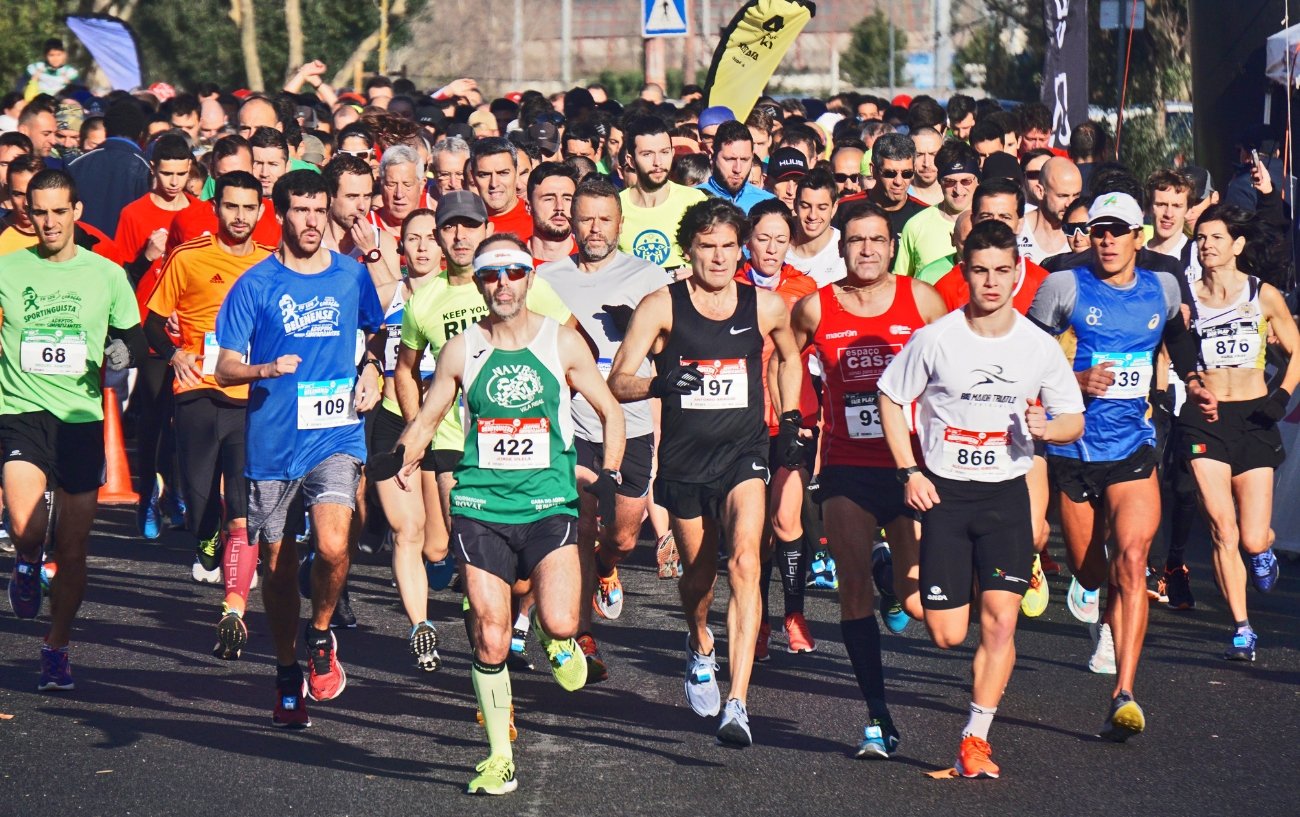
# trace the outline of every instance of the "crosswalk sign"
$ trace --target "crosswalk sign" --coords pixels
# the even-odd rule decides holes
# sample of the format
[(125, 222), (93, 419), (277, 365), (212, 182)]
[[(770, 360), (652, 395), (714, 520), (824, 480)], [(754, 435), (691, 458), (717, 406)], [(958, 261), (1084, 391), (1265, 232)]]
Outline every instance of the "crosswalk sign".
[(689, 31), (685, 8), (686, 0), (643, 0), (643, 16), (642, 37), (656, 37), (686, 36)]

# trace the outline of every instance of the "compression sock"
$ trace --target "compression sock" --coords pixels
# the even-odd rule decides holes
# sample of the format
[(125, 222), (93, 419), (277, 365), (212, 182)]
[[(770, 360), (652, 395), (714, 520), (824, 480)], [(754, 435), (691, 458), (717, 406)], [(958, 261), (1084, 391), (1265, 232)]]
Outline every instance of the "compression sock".
[(1175, 492), (1175, 506), (1172, 516), (1168, 551), (1165, 568), (1171, 572), (1179, 570), (1184, 566), (1186, 545), (1190, 538), (1193, 525), (1197, 517), (1195, 493)]
[(482, 713), (491, 755), (513, 759), (509, 733), (512, 695), (508, 669), (505, 662), (497, 664), (487, 664), (475, 659), (472, 665), (471, 675), (479, 709)]
[(769, 614), (770, 580), (773, 567), (773, 562), (770, 560), (760, 562), (760, 575), (759, 580), (761, 599), (762, 621), (766, 621)]
[(841, 630), (847, 652), (862, 694), (872, 717), (887, 716), (879, 625), (876, 617), (872, 615), (865, 618), (841, 621)]
[(987, 741), (988, 732), (998, 707), (982, 707), (972, 702), (969, 708), (970, 713), (968, 722), (962, 733), (962, 737), (974, 736)]
[(793, 541), (776, 540), (775, 556), (780, 570), (784, 594), (785, 615), (804, 612), (804, 594), (807, 575), (806, 561), (803, 554), (803, 543), (801, 537)]
[(226, 603), (242, 614), (246, 609), (248, 596), (258, 563), (258, 549), (249, 542), (247, 528), (241, 527), (229, 531), (225, 536), (224, 570), (225, 580)]

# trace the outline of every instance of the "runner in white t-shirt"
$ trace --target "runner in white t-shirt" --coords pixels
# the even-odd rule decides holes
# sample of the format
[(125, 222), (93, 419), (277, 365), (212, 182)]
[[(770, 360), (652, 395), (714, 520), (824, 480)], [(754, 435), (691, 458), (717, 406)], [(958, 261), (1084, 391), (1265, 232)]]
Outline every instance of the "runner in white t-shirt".
[[(1069, 443), (1082, 435), (1084, 406), (1080, 389), (1055, 340), (1013, 309), (1012, 293), (1018, 273), (1016, 236), (1004, 222), (987, 221), (974, 226), (963, 247), (963, 268), (971, 293), (970, 304), (916, 331), (879, 379), (879, 407), (885, 437), (898, 467), (907, 505), (923, 513), (920, 547), (920, 585), (926, 625), (936, 646), (946, 649), (960, 645), (968, 634), (973, 581), (980, 594), (980, 642), (975, 654), (972, 701), (955, 768), (964, 777), (999, 777), (999, 768), (992, 762), (987, 732), (1015, 662), (1014, 634), (1022, 595), (1027, 588), (1034, 553), (1032, 521), (1026, 477), (1032, 466), (1037, 442)], [(903, 406), (916, 402), (916, 433), (925, 463), (916, 463)]]
[(838, 189), (834, 178), (826, 169), (814, 168), (799, 183), (796, 191), (794, 213), (797, 220), (796, 234), (787, 253), (786, 262), (815, 280), (819, 288), (844, 278), (847, 274), (845, 264), (839, 250), (840, 231), (831, 226), (838, 202)]

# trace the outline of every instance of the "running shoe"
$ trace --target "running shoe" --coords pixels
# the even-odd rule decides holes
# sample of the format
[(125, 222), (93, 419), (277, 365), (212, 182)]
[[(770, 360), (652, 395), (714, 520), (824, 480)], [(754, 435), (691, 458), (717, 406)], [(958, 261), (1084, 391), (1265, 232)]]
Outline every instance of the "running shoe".
[(688, 659), (684, 687), (688, 702), (695, 713), (703, 717), (717, 716), (721, 708), (720, 690), (717, 681), (718, 665), (716, 659), (716, 648), (706, 655), (698, 653), (690, 647), (690, 638), (688, 633), (687, 644)]
[(1068, 609), (1075, 618), (1086, 624), (1096, 624), (1100, 618), (1099, 590), (1087, 590), (1078, 582), (1077, 577), (1072, 577), (1066, 600)]
[(986, 778), (997, 779), (1000, 775), (1000, 769), (991, 759), (991, 747), (987, 741), (973, 735), (966, 735), (962, 740), (960, 745), (955, 768), (959, 775), (966, 778)]
[(299, 729), (312, 726), (305, 702), (307, 691), (307, 684), (302, 675), (301, 670), (295, 666), (297, 673), (289, 678), (276, 678), (277, 702), (273, 712), (272, 725), (277, 727)]
[(425, 562), (425, 566), (429, 589), (433, 591), (440, 591), (447, 588), (456, 574), (456, 561), (450, 553), (444, 559), (433, 562)]
[(574, 638), (558, 639), (551, 639), (540, 626), (534, 609), (532, 628), (546, 652), (553, 676), (560, 687), (566, 691), (573, 692), (579, 690), (586, 684), (588, 677), (588, 665), (583, 652), (579, 647)]
[(1226, 660), (1254, 662), (1257, 642), (1257, 636), (1253, 629), (1245, 629), (1234, 633), (1229, 645), (1224, 654)]
[(202, 539), (198, 542), (191, 574), (195, 582), (207, 584), (219, 584), (223, 582), (222, 567), (220, 562), (223, 536), (218, 532), (208, 539)]
[(40, 612), (42, 596), (41, 577), (41, 563), (28, 562), (20, 557), (15, 557), (14, 566), (8, 589), (9, 602), (14, 615), (21, 619), (35, 619)]
[(15, 547), (9, 534), (7, 528), (7, 521), (0, 524), (0, 552), (11, 553), (15, 553)]
[(1250, 557), (1253, 584), (1260, 593), (1268, 593), (1272, 591), (1280, 575), (1279, 563), (1271, 547), (1264, 552)]
[(186, 505), (182, 496), (177, 491), (167, 490), (162, 495), (159, 501), (159, 507), (166, 519), (169, 529), (184, 529), (186, 525), (185, 515), (186, 511)]
[(1183, 611), (1195, 609), (1195, 601), (1190, 585), (1189, 571), (1186, 565), (1173, 570), (1166, 568), (1163, 575), (1168, 606), (1172, 609)]
[(597, 577), (598, 581), (597, 587), (593, 597), (593, 607), (600, 616), (608, 620), (617, 620), (621, 614), (623, 607), (623, 591), (616, 567), (608, 577)]
[(658, 566), (658, 579), (667, 580), (680, 577), (681, 573), (680, 557), (673, 534), (669, 532), (658, 538), (656, 545), (656, 558)]
[(499, 755), (493, 755), (475, 767), (477, 774), (468, 784), (467, 793), (473, 795), (503, 795), (517, 790), (518, 782), (515, 775), (515, 764), (513, 760)]
[(1112, 675), (1116, 674), (1116, 662), (1113, 635), (1110, 625), (1103, 623), (1099, 627), (1095, 649), (1087, 664), (1089, 670), (1094, 673)]
[(41, 691), (69, 691), (75, 688), (71, 672), (67, 646), (58, 649), (43, 645), (41, 649), (41, 671), (37, 689)]
[(1054, 561), (1049, 552), (1045, 549), (1039, 554), (1042, 571), (1045, 575), (1056, 576), (1061, 575), (1062, 570), (1059, 564)]
[(46, 556), (40, 567), (40, 583), (43, 594), (49, 595), (51, 582), (57, 573), (57, 563)]
[(1099, 733), (1099, 737), (1121, 743), (1143, 731), (1145, 727), (1144, 713), (1128, 691), (1122, 691), (1113, 699), (1107, 720)]
[(240, 613), (223, 605), (225, 609), (217, 627), (218, 640), (213, 649), (213, 656), (223, 660), (238, 660), (241, 656), (243, 647), (248, 643), (248, 629)]
[(600, 654), (596, 639), (589, 633), (585, 633), (578, 636), (576, 641), (587, 662), (587, 684), (598, 683), (608, 679), (608, 670)]
[(535, 664), (528, 655), (526, 643), (528, 632), (522, 629), (513, 629), (509, 658), (513, 668), (518, 669), (522, 668), (531, 671), (535, 669)]
[(358, 620), (350, 604), (350, 595), (346, 585), (340, 593), (331, 616), (330, 629), (356, 629)]
[(1149, 601), (1161, 603), (1167, 603), (1168, 599), (1165, 588), (1165, 580), (1164, 575), (1153, 570), (1148, 566), (1146, 569), (1146, 588)]
[(1046, 610), (1049, 600), (1049, 590), (1046, 577), (1041, 565), (1041, 559), (1039, 555), (1034, 555), (1028, 587), (1021, 601), (1021, 609), (1023, 614), (1028, 617), (1038, 617)]
[(802, 653), (812, 653), (815, 649), (815, 642), (810, 632), (803, 612), (795, 612), (785, 616), (784, 624), (784, 633), (787, 640), (787, 651), (793, 654)]
[(149, 540), (155, 540), (160, 537), (162, 513), (159, 501), (161, 486), (161, 477), (156, 477), (148, 498), (137, 505), (137, 522), (142, 538)]
[(809, 577), (806, 586), (821, 589), (838, 589), (838, 582), (835, 561), (826, 551), (818, 550), (809, 565)]
[(310, 600), (312, 597), (312, 585), (311, 576), (315, 553), (311, 551), (300, 562), (298, 573), (298, 584), (300, 595), (303, 599)]
[[(515, 712), (513, 702), (510, 706), (509, 723), (509, 738), (511, 742), (517, 741), (518, 731), (515, 722)], [(485, 727), (485, 721), (481, 710), (476, 710), (476, 721), (480, 727)]]
[(760, 625), (758, 635), (756, 641), (754, 659), (757, 662), (764, 662), (770, 659), (770, 648), (771, 626), (765, 619)]
[(308, 656), (307, 694), (315, 701), (326, 701), (336, 698), (345, 690), (347, 682), (346, 673), (337, 658), (337, 639), (332, 631), (322, 634), (314, 634), (309, 624), (305, 636), (305, 644)]
[(856, 758), (879, 758), (886, 759), (896, 751), (901, 742), (901, 738), (890, 717), (886, 716), (882, 718), (873, 718), (864, 728), (864, 736), (857, 748), (855, 754)]
[(747, 747), (752, 745), (752, 737), (745, 703), (733, 697), (727, 701), (720, 726), (716, 734), (718, 742), (739, 747)]
[(442, 661), (437, 651), (438, 635), (435, 625), (430, 620), (424, 620), (413, 626), (409, 638), (410, 651), (415, 658), (417, 667), (421, 670), (431, 672), (438, 670)]

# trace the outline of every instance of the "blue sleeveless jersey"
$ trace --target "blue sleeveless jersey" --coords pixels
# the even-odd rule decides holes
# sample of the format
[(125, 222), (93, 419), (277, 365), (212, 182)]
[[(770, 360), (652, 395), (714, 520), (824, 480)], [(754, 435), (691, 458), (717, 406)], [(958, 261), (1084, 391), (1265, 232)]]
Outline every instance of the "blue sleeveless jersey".
[(1121, 461), (1144, 445), (1155, 446), (1155, 431), (1147, 416), (1149, 405), (1147, 396), (1152, 384), (1155, 359), (1170, 309), (1164, 288), (1156, 273), (1142, 268), (1135, 269), (1135, 282), (1126, 288), (1116, 288), (1100, 281), (1088, 268), (1073, 269), (1077, 300), (1068, 321), (1078, 340), (1072, 369), (1078, 373), (1106, 360), (1115, 364), (1110, 370), (1117, 378), (1104, 397), (1085, 396), (1085, 432), (1079, 440), (1067, 445), (1047, 445), (1048, 454), (1095, 462)]

